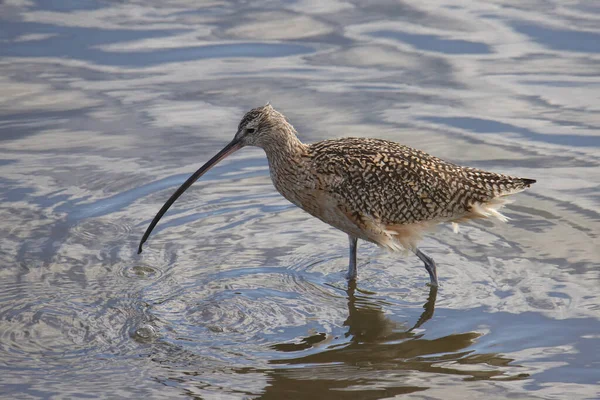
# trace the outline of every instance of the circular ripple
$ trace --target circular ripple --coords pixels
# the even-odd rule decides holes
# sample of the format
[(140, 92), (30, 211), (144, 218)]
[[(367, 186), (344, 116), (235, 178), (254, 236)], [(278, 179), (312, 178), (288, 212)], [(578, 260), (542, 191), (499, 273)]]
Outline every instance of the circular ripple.
[(103, 243), (114, 243), (122, 240), (130, 235), (132, 228), (130, 224), (120, 220), (116, 221), (105, 219), (88, 219), (80, 222), (72, 228), (69, 238), (75, 241), (90, 245), (90, 244)]
[[(1, 285), (3, 295), (0, 299), (0, 355), (5, 361), (10, 360), (16, 365), (27, 362), (30, 357), (43, 355), (46, 365), (63, 365), (72, 361), (78, 364), (102, 354), (119, 354), (129, 351), (132, 347), (128, 332), (144, 318), (143, 307), (128, 296), (118, 297), (126, 292), (107, 293), (103, 300), (91, 305), (88, 300), (90, 293), (86, 291), (92, 287), (79, 291), (71, 287), (68, 295), (56, 295), (62, 289), (45, 285), (28, 285), (28, 292), (23, 291), (23, 285), (19, 283)], [(7, 298), (13, 297), (19, 295), (19, 302), (2, 301)]]
[(132, 331), (131, 335), (132, 339), (139, 343), (152, 343), (158, 336), (159, 331), (155, 326), (146, 323), (141, 325)]
[(130, 279), (153, 280), (160, 278), (163, 274), (162, 270), (156, 267), (152, 267), (147, 265), (122, 265), (118, 272), (120, 276)]
[(347, 317), (346, 299), (334, 290), (307, 280), (305, 276), (297, 274), (283, 267), (266, 267), (262, 268), (240, 268), (197, 276), (193, 285), (186, 286), (176, 295), (158, 304), (153, 304), (149, 311), (154, 318), (172, 327), (174, 331), (163, 331), (162, 341), (176, 345), (198, 354), (204, 354), (210, 349), (211, 356), (224, 357), (236, 357), (232, 352), (251, 358), (273, 352), (273, 345), (315, 334), (311, 332), (331, 332), (339, 327)]

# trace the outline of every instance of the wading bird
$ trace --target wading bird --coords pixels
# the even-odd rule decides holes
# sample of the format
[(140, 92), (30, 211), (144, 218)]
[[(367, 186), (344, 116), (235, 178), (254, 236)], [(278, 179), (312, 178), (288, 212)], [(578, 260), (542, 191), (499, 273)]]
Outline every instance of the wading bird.
[(324, 222), (346, 233), (349, 239), (349, 264), (347, 280), (355, 280), (357, 276), (357, 240), (361, 239), (394, 251), (409, 250), (422, 260), (429, 275), (432, 287), (438, 285), (435, 261), (416, 246), (425, 233), (440, 223), (450, 222), (455, 224), (478, 218), (494, 217), (503, 221), (508, 219), (498, 211), (506, 202), (505, 196), (519, 192), (533, 184), (536, 180), (513, 177), (450, 163), (413, 148), (386, 140), (363, 138), (346, 138), (327, 140), (307, 145), (299, 140), (293, 127), (283, 115), (268, 104), (245, 113), (233, 140), (182, 184), (163, 206), (151, 222), (139, 244), (138, 255), (142, 250), (142, 246), (162, 216), (181, 194), (215, 164), (244, 146), (258, 146), (264, 150), (268, 159), (270, 174), (275, 187), (286, 199)]

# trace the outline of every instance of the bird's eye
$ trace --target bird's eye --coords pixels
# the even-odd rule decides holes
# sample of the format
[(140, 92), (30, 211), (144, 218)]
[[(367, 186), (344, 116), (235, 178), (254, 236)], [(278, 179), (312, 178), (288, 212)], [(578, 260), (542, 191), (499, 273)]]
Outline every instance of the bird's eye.
[(247, 128), (246, 131), (246, 133), (251, 134), (255, 132), (255, 128)]

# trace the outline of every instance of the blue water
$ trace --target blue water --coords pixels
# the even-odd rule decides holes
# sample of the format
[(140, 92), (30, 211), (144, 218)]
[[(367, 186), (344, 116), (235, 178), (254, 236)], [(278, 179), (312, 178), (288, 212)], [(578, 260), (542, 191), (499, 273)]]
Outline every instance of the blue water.
[[(186, 2), (41, 1), (0, 3), (0, 398), (227, 398), (300, 399), (459, 398), (600, 399), (598, 382), (600, 314), (599, 273), (600, 170), (599, 165), (600, 9), (591, 3), (499, 4), (492, 8), (472, 0), (453, 5), (376, 2), (221, 2)], [(538, 180), (503, 210), (510, 222), (478, 221), (462, 225), (457, 235), (445, 224), (426, 237), (420, 246), (437, 261), (441, 288), (431, 289), (421, 262), (415, 256), (382, 252), (371, 244), (359, 242), (357, 286), (346, 284), (347, 237), (284, 200), (273, 187), (263, 150), (243, 149), (204, 175), (169, 209), (138, 256), (137, 247), (147, 225), (176, 188), (232, 138), (245, 111), (268, 102), (285, 114), (305, 143), (341, 136), (376, 137), (396, 141), (457, 163)]]
[(376, 38), (391, 38), (409, 44), (417, 49), (426, 51), (439, 52), (446, 54), (486, 54), (491, 52), (489, 47), (484, 43), (480, 43), (472, 41), (447, 39), (433, 35), (415, 34), (404, 32), (385, 30), (371, 32), (370, 35)]
[(286, 44), (274, 43), (247, 42), (185, 47), (174, 49), (161, 49), (148, 52), (118, 52), (101, 50), (98, 46), (122, 43), (142, 39), (160, 38), (186, 32), (182, 30), (111, 30), (75, 27), (67, 27), (61, 28), (54, 25), (27, 23), (4, 23), (2, 37), (6, 40), (10, 40), (24, 34), (53, 34), (50, 38), (28, 42), (23, 42), (10, 46), (0, 48), (0, 57), (63, 57), (90, 62), (100, 65), (110, 65), (126, 67), (146, 67), (164, 63), (216, 58), (261, 57), (271, 58), (310, 53), (314, 51), (310, 46), (290, 43)]

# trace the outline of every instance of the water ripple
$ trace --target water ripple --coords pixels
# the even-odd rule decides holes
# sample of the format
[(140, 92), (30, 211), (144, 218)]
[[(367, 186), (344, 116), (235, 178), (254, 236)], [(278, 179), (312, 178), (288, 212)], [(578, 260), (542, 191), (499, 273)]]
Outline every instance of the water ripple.
[[(0, 393), (7, 398), (262, 398), (267, 399), (386, 398), (408, 394), (430, 398), (596, 398), (599, 339), (598, 190), (599, 8), (591, 4), (516, 2), (497, 7), (470, 0), (454, 4), (322, 1), (266, 2), (113, 2), (84, 0), (76, 1), (0, 2), (0, 116)], [(141, 256), (135, 250), (147, 224), (176, 187), (231, 137), (244, 110), (269, 102), (285, 113), (304, 142), (344, 136), (378, 137), (403, 143), (459, 163), (539, 180), (506, 208), (509, 224), (476, 221), (455, 234), (445, 225), (424, 240), (421, 247), (436, 259), (442, 287), (438, 291), (427, 286), (428, 276), (415, 255), (388, 254), (363, 241), (359, 244), (357, 286), (346, 284), (347, 237), (281, 199), (271, 184), (263, 151), (244, 149), (214, 168), (181, 197), (157, 227)]]

